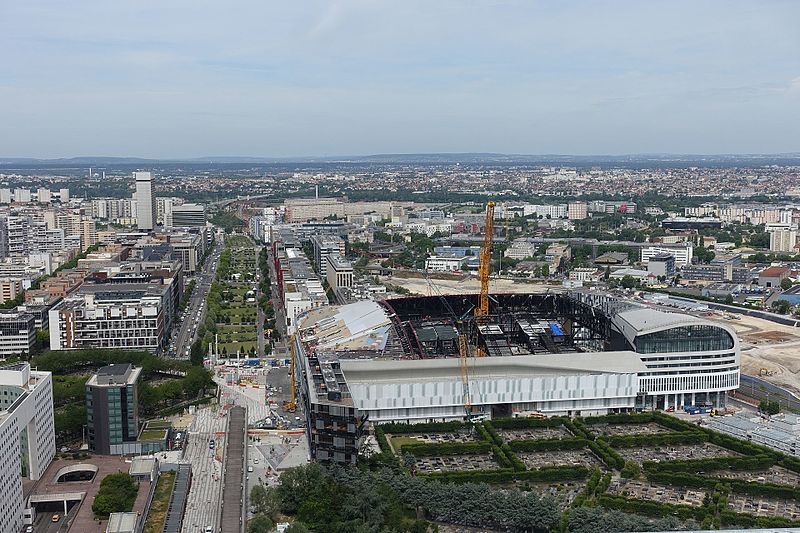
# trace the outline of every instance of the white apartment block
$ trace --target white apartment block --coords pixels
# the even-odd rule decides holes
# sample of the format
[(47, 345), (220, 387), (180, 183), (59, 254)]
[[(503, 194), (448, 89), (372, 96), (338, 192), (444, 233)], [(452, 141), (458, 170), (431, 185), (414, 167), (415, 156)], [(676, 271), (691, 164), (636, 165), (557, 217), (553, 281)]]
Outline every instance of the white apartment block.
[(353, 287), (353, 267), (352, 263), (341, 256), (337, 254), (332, 254), (327, 256), (327, 264), (326, 273), (328, 285), (333, 289), (344, 287)]
[(49, 372), (32, 371), (28, 362), (0, 367), (0, 531), (7, 532), (21, 531), (24, 524), (32, 522), (30, 518), (26, 519), (23, 485), (23, 477), (33, 481), (40, 479), (56, 453), (53, 408), (52, 378)]
[(146, 284), (130, 284), (122, 286), (83, 286), (81, 291), (90, 291), (67, 297), (49, 311), (50, 349), (61, 350), (87, 348), (110, 348), (158, 351), (167, 339), (169, 316), (168, 308), (171, 298), (169, 286)]
[(641, 260), (642, 264), (647, 265), (651, 257), (662, 254), (667, 254), (675, 257), (675, 263), (676, 267), (681, 267), (690, 264), (693, 256), (693, 245), (690, 243), (668, 246), (661, 246), (657, 245), (642, 247), (641, 252)]
[(769, 232), (770, 238), (770, 252), (780, 252), (793, 253), (795, 250), (795, 246), (797, 243), (798, 232), (794, 229), (778, 229)]

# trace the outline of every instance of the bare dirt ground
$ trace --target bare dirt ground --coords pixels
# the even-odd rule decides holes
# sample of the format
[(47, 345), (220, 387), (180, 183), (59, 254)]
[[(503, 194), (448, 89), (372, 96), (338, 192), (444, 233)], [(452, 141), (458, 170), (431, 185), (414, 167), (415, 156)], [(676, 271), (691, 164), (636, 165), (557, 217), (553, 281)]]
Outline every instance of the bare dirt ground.
[(777, 385), (785, 387), (800, 394), (800, 329), (749, 316), (739, 315), (740, 320), (728, 320), (717, 315), (708, 317), (712, 320), (721, 321), (735, 329), (739, 337), (742, 350), (741, 364), (743, 373), (760, 377)]

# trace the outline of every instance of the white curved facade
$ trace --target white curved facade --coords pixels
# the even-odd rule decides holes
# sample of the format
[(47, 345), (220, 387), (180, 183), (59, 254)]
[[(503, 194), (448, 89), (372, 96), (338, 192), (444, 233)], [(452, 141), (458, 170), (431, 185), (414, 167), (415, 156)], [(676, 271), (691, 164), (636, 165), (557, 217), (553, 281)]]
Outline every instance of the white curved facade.
[(709, 402), (718, 407), (724, 406), (726, 393), (739, 387), (740, 365), (740, 347), (738, 337), (732, 329), (722, 324), (679, 313), (667, 313), (646, 308), (628, 310), (614, 315), (612, 322), (632, 350), (636, 351), (647, 369), (640, 374), (640, 407), (671, 408), (679, 409), (683, 406)]

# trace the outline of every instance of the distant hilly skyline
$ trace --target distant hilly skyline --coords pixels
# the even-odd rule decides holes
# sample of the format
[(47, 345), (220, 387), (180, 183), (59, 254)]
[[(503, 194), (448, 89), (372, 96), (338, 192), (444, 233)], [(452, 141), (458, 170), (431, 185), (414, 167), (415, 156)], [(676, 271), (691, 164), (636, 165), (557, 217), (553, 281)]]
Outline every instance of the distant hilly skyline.
[(578, 155), (570, 154), (522, 154), (485, 152), (433, 153), (392, 153), (361, 155), (309, 156), (285, 157), (253, 156), (209, 156), (190, 158), (158, 158), (111, 156), (79, 156), (62, 158), (0, 157), (0, 166), (31, 165), (97, 166), (173, 164), (178, 163), (203, 164), (265, 164), (288, 163), (473, 163), (578, 163), (585, 164), (594, 162), (606, 164), (616, 162), (651, 162), (667, 163), (671, 161), (683, 163), (694, 161), (727, 163), (740, 162), (751, 162), (761, 164), (768, 164), (775, 161), (800, 163), (800, 152), (765, 154), (693, 154), (663, 153)]

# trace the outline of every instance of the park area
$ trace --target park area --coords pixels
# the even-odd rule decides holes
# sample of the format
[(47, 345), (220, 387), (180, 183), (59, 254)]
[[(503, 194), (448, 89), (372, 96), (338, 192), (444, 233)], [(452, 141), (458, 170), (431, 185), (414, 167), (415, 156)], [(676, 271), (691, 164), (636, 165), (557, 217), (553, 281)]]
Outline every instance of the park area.
[(688, 528), (751, 527), (800, 527), (800, 460), (770, 449), (704, 428), (662, 412), (580, 418), (518, 418), (487, 420), (472, 423), (386, 424), (376, 426), (375, 435), (383, 456), (391, 456), (398, 466), (414, 477), (457, 483), (488, 483), (502, 489), (553, 497), (566, 521), (592, 513), (621, 511), (640, 520), (636, 527)]
[(226, 236), (226, 247), (220, 257), (216, 280), (212, 285), (208, 297), (208, 314), (204, 330), (209, 333), (204, 340), (204, 350), (209, 342), (213, 342), (220, 357), (232, 357), (238, 354), (242, 357), (263, 356), (258, 353), (257, 338), (258, 334), (257, 321), (258, 317), (257, 286), (256, 275), (257, 269), (255, 247), (249, 237), (238, 235)]

